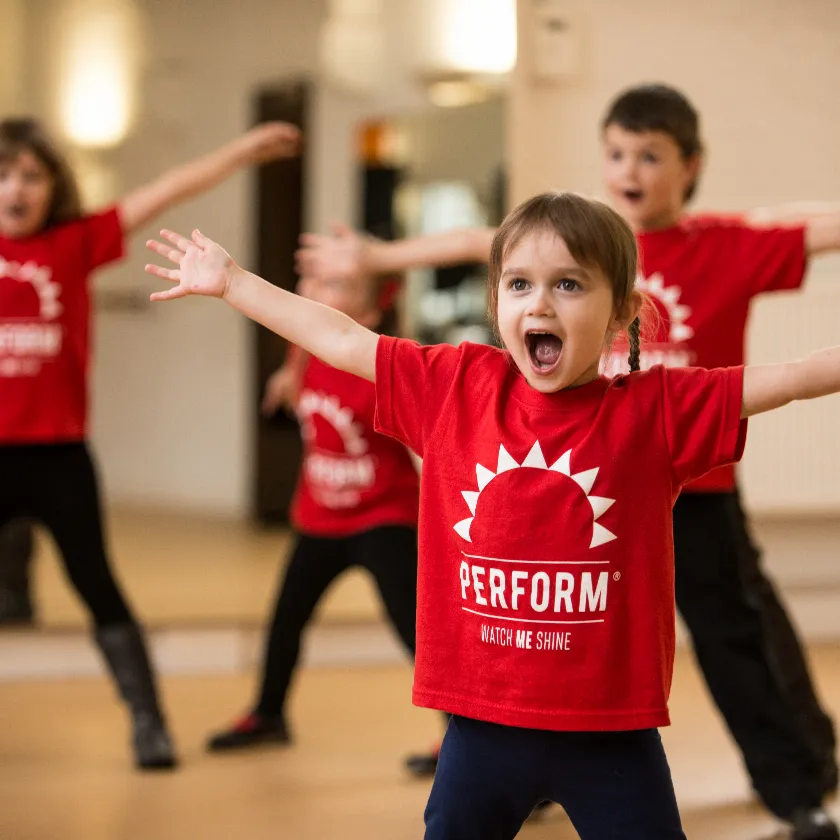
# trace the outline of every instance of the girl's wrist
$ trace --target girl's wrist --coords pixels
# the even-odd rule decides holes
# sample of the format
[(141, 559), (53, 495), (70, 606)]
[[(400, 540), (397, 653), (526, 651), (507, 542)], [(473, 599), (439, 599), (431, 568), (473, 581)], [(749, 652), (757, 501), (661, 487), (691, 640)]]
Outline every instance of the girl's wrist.
[(221, 296), (224, 301), (230, 303), (235, 296), (242, 283), (245, 274), (248, 274), (242, 268), (234, 264), (226, 271), (225, 285)]

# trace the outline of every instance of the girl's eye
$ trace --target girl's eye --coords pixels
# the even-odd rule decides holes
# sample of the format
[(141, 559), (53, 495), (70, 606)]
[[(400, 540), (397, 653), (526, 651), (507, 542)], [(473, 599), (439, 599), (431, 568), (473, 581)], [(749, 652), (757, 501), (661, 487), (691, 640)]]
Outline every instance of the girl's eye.
[(510, 281), (509, 288), (513, 291), (519, 292), (527, 290), (527, 281), (521, 278), (515, 278)]
[(561, 280), (559, 286), (562, 291), (567, 292), (571, 292), (575, 291), (580, 287), (578, 281), (568, 278), (564, 278), (566, 279)]
[(644, 162), (649, 163), (658, 163), (659, 161), (657, 156), (651, 153), (645, 153), (642, 157)]

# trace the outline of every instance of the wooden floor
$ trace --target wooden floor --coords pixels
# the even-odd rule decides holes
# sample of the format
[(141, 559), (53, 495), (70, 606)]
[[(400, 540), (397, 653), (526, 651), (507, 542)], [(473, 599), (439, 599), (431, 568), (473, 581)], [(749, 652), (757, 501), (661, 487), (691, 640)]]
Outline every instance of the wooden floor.
[[(201, 749), (205, 733), (244, 707), (252, 687), (251, 676), (166, 678), (165, 694), (184, 759), (183, 769), (173, 775), (151, 776), (132, 772), (125, 745), (125, 722), (107, 683), (101, 679), (0, 683), (0, 828), (1, 840), (276, 840), (283, 837), (298, 840), (408, 840), (422, 837), (422, 813), (430, 784), (407, 779), (401, 772), (400, 757), (407, 751), (429, 745), (439, 732), (437, 716), (409, 705), (411, 670), (408, 666), (345, 669), (313, 668), (302, 672), (291, 709), (297, 742), (293, 748), (226, 757), (208, 756)], [(674, 725), (664, 733), (688, 837), (698, 840), (754, 840), (775, 836), (776, 824), (752, 801), (739, 762), (708, 701), (689, 657), (679, 654), (672, 700)], [(840, 712), (840, 647), (814, 650), (815, 669), (829, 707)], [(519, 836), (533, 840), (570, 840), (577, 835), (557, 808), (541, 822), (527, 825)]]
[[(401, 759), (406, 752), (427, 747), (439, 736), (437, 715), (410, 706), (411, 668), (399, 662), (400, 650), (382, 648), (378, 599), (362, 574), (347, 574), (330, 592), (321, 611), (322, 623), (312, 635), (320, 640), (308, 662), (332, 664), (303, 669), (293, 700), (294, 747), (236, 756), (209, 756), (202, 750), (205, 734), (246, 708), (254, 675), (240, 670), (255, 657), (244, 653), (237, 628), (246, 627), (254, 652), (289, 544), (289, 533), (218, 520), (116, 510), (110, 517), (114, 564), (139, 615), (151, 630), (165, 671), (164, 692), (185, 764), (179, 772), (164, 776), (138, 775), (130, 766), (125, 719), (109, 683), (100, 677), (66, 676), (96, 673), (81, 607), (66, 584), (49, 540), (40, 539), (35, 588), (41, 626), (50, 632), (6, 633), (0, 640), (0, 690), (0, 840), (255, 840), (289, 838), (296, 840), (398, 840), (423, 837), (422, 815), (430, 783), (411, 780), (402, 772)], [(762, 840), (777, 835), (777, 824), (753, 801), (738, 758), (709, 701), (688, 652), (679, 651), (672, 700), (673, 726), (663, 732), (687, 833), (693, 840)], [(811, 585), (796, 617), (813, 638), (837, 639), (836, 527), (825, 535), (826, 575), (797, 578), (795, 558), (803, 552), (799, 531), (777, 535), (770, 558), (789, 583)], [(814, 667), (828, 708), (840, 715), (840, 644), (814, 648)], [(577, 835), (559, 808), (522, 830), (525, 840), (573, 840)], [(11, 658), (31, 660), (36, 650), (44, 668), (17, 668)], [(372, 664), (347, 666), (360, 643)], [(217, 672), (212, 676), (189, 675), (202, 668)]]

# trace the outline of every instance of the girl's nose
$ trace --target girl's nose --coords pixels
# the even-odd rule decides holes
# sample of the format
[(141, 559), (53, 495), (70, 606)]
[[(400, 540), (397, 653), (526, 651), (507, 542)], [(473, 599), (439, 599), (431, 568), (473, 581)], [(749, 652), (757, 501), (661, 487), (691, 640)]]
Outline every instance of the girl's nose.
[(550, 289), (541, 286), (536, 289), (534, 294), (529, 297), (529, 301), (528, 314), (544, 316), (554, 314), (554, 308)]

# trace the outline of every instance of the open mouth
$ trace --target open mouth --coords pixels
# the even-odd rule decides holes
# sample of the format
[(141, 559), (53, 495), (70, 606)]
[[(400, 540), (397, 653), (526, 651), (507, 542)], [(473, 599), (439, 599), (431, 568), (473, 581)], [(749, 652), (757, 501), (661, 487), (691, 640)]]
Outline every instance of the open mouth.
[(529, 360), (532, 368), (535, 372), (543, 375), (552, 373), (558, 366), (562, 355), (563, 343), (562, 339), (548, 332), (536, 331), (529, 331), (525, 337)]
[(634, 190), (624, 190), (623, 195), (626, 200), (631, 203), (637, 203), (641, 202), (644, 196), (642, 191), (633, 189)]
[(13, 204), (5, 207), (5, 215), (11, 218), (19, 221), (25, 219), (27, 215), (28, 209), (25, 204)]

